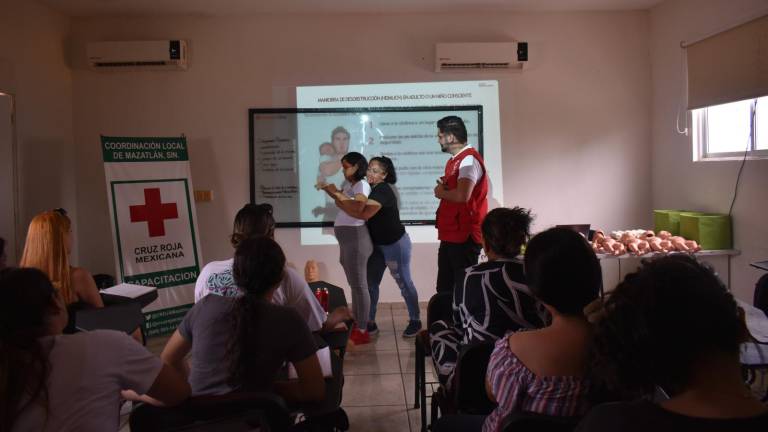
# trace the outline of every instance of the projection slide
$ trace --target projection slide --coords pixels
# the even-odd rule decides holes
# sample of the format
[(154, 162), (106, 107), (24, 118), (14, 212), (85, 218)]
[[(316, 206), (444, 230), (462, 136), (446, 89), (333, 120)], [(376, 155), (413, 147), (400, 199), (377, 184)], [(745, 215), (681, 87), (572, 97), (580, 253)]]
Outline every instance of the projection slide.
[(493, 206), (503, 205), (502, 165), (499, 102), (499, 83), (495, 80), (484, 80), (480, 81), (457, 81), (406, 83), (309, 86), (296, 87), (296, 106), (300, 109), (349, 108), (419, 107), (482, 106), (482, 122), (481, 127), (483, 139), (483, 153), (490, 185), (489, 200)]

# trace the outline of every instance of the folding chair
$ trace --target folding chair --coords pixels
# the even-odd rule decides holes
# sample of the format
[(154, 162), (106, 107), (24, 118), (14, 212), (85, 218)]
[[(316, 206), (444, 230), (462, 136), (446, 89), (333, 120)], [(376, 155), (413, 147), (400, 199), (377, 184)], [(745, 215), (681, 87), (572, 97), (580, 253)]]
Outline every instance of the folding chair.
[(500, 429), (504, 432), (573, 432), (582, 417), (557, 417), (529, 412), (511, 412), (503, 421)]
[(421, 431), (425, 432), (427, 428), (426, 407), (426, 384), (437, 384), (437, 382), (426, 382), (426, 369), (425, 358), (431, 357), (430, 337), (428, 331), (431, 324), (439, 320), (443, 320), (449, 323), (453, 323), (452, 307), (453, 297), (452, 293), (443, 292), (433, 295), (430, 299), (427, 308), (427, 329), (421, 331), (415, 339), (415, 389), (414, 387), (415, 395), (414, 408), (421, 408), (421, 420), (422, 424)]
[(288, 431), (290, 424), (289, 412), (283, 399), (272, 393), (233, 393), (228, 395), (216, 396), (200, 396), (191, 398), (184, 404), (177, 407), (156, 407), (144, 404), (134, 408), (129, 420), (131, 432), (192, 431), (246, 431), (258, 427), (260, 431), (281, 432)]
[(456, 414), (489, 415), (496, 405), (488, 398), (485, 386), (485, 380), (489, 359), (494, 347), (494, 342), (488, 342), (478, 343), (462, 347), (458, 357), (454, 372), (450, 392), (443, 385), (432, 395), (431, 417), (432, 423), (437, 420), (438, 410), (444, 415)]

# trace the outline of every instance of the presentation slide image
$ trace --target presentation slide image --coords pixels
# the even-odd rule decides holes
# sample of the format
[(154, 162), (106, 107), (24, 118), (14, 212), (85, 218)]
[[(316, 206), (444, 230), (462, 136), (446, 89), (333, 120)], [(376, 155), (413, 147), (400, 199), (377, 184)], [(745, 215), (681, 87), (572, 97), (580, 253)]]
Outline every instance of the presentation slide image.
[[(499, 82), (495, 80), (480, 80), (478, 81), (444, 81), (397, 83), (378, 83), (335, 85), (301, 86), (296, 88), (296, 105), (298, 109), (380, 108), (468, 106), (482, 106), (482, 152), (490, 185), (489, 200), (493, 205), (504, 205), (503, 174), (501, 144), (499, 101)], [(300, 231), (302, 244), (310, 245), (333, 244), (336, 240), (326, 229), (314, 228), (305, 228)], [(409, 225), (407, 229), (413, 243), (433, 243), (437, 241), (435, 227), (427, 225)]]
[[(478, 127), (481, 112), (479, 107), (463, 110), (442, 111), (437, 109), (420, 111), (416, 110), (313, 113), (299, 113), (297, 122), (299, 147), (298, 164), (299, 169), (300, 221), (305, 222), (332, 222), (337, 212), (335, 204), (325, 193), (316, 191), (314, 185), (320, 182), (333, 183), (340, 188), (344, 180), (339, 159), (348, 152), (359, 152), (369, 159), (375, 156), (386, 156), (392, 159), (396, 169), (398, 180), (395, 186), (400, 198), (400, 214), (403, 221), (410, 224), (433, 223), (438, 202), (432, 193), (437, 179), (444, 175), (444, 166), (450, 155), (442, 152), (437, 141), (436, 121), (448, 115), (458, 115), (464, 120), (468, 130), (469, 141), (477, 148), (481, 145)], [(340, 135), (349, 137), (342, 140)]]

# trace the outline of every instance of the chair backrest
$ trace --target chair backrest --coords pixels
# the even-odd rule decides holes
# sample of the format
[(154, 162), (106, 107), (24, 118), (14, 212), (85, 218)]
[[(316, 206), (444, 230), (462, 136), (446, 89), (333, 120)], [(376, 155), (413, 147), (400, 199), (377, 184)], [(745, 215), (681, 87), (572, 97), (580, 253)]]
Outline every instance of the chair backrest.
[(768, 272), (758, 280), (755, 286), (753, 301), (753, 305), (757, 308), (761, 310), (768, 316)]
[(200, 396), (191, 398), (184, 404), (178, 407), (164, 408), (147, 405), (142, 405), (134, 409), (129, 418), (131, 432), (178, 431), (247, 431), (258, 427), (260, 431), (281, 432), (288, 430), (290, 425), (289, 411), (283, 399), (272, 393), (249, 392), (217, 396)]
[(102, 308), (94, 308), (82, 309), (75, 312), (75, 328), (79, 331), (86, 331), (100, 329), (106, 329), (119, 331), (127, 333), (131, 333), (141, 326), (144, 321), (144, 316), (141, 309), (141, 304), (135, 301), (111, 305)]
[(489, 414), (493, 409), (495, 405), (488, 397), (485, 386), (485, 379), (489, 360), (494, 347), (494, 342), (483, 342), (462, 347), (454, 371), (453, 384), (454, 406), (459, 413), (470, 414)]
[(453, 300), (453, 293), (439, 292), (432, 296), (429, 301), (427, 308), (427, 328), (436, 321), (441, 320), (451, 323), (453, 322), (453, 314), (452, 310)]
[(83, 310), (91, 309), (94, 307), (89, 304), (81, 301), (78, 301), (67, 305), (68, 318), (68, 322), (66, 326), (63, 331), (64, 334), (73, 334), (79, 331), (76, 326), (76, 317), (77, 313)]
[(103, 289), (111, 287), (115, 285), (115, 278), (108, 274), (95, 274), (91, 277), (93, 277), (95, 283), (98, 289)]
[(526, 412), (511, 412), (502, 422), (501, 427), (501, 431), (508, 432), (570, 432), (574, 430), (582, 417), (554, 417), (536, 413)]

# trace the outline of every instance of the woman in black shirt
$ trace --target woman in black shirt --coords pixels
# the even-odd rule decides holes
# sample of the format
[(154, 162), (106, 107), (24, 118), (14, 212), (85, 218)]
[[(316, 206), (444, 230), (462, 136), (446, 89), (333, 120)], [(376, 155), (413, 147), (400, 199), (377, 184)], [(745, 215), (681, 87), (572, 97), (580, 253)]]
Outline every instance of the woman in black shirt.
[[(711, 269), (690, 256), (681, 254), (662, 257), (644, 263), (640, 270), (626, 276), (605, 301), (603, 307), (589, 319), (596, 321), (593, 346), (594, 383), (624, 399), (636, 401), (605, 404), (594, 408), (579, 425), (578, 432), (609, 431), (730, 431), (768, 431), (768, 408), (758, 400), (744, 383), (739, 357), (742, 344), (748, 340), (749, 334), (744, 322), (743, 314), (733, 297)], [(659, 387), (670, 399), (655, 403), (637, 397), (653, 395)]]
[(395, 169), (391, 159), (384, 156), (370, 158), (366, 177), (371, 188), (365, 207), (356, 214), (349, 215), (365, 220), (375, 249), (367, 262), (368, 286), (371, 302), (368, 331), (372, 335), (379, 331), (375, 323), (376, 310), (379, 294), (379, 288), (385, 269), (388, 268), (399, 287), (406, 304), (409, 315), (409, 324), (403, 333), (403, 337), (414, 337), (422, 327), (417, 292), (411, 277), (410, 267), (412, 243), (400, 220), (397, 198), (392, 186), (397, 180)]
[(529, 210), (518, 207), (511, 208), (495, 208), (487, 214), (481, 226), (483, 246), (488, 261), (466, 268), (464, 284), (457, 284), (453, 294), (453, 323), (439, 320), (429, 325), (431, 351), (440, 382), (450, 387), (455, 366), (462, 347), (481, 342), (494, 342), (510, 331), (542, 328), (550, 317), (543, 305), (537, 300), (527, 284), (522, 263), (517, 257), (530, 236), (531, 215)]

